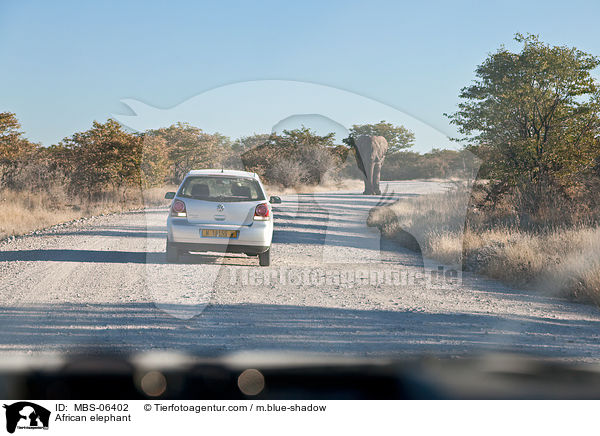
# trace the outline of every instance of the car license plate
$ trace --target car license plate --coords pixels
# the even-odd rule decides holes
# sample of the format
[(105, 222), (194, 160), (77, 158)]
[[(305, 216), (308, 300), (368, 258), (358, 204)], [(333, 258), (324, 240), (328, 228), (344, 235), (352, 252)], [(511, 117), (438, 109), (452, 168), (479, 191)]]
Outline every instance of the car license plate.
[(210, 229), (202, 229), (202, 237), (208, 237), (231, 238), (237, 238), (238, 236), (238, 231), (236, 230), (232, 230)]

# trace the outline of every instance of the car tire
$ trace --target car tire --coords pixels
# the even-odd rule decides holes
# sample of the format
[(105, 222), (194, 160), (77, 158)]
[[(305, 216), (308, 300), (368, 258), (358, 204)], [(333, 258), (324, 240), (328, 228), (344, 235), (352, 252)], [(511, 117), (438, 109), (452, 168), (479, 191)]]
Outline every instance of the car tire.
[(271, 261), (270, 260), (270, 246), (268, 250), (264, 252), (259, 254), (259, 265), (262, 266), (270, 266)]
[(179, 250), (175, 247), (168, 241), (167, 240), (166, 249), (166, 257), (167, 263), (175, 263), (179, 262), (179, 256), (180, 258)]

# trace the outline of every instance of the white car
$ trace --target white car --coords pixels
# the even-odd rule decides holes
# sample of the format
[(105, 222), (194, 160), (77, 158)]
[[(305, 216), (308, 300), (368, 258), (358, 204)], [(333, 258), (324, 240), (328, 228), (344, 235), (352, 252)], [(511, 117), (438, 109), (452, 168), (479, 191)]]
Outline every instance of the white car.
[(274, 196), (267, 200), (265, 190), (258, 176), (254, 173), (230, 170), (208, 169), (191, 171), (186, 175), (177, 192), (168, 192), (164, 197), (172, 200), (167, 221), (167, 233), (166, 256), (168, 262), (177, 262), (182, 253), (211, 251), (220, 252), (244, 253), (250, 256), (258, 256), (260, 266), (270, 266), (270, 251), (273, 232), (273, 217), (271, 204), (281, 203), (281, 199)]

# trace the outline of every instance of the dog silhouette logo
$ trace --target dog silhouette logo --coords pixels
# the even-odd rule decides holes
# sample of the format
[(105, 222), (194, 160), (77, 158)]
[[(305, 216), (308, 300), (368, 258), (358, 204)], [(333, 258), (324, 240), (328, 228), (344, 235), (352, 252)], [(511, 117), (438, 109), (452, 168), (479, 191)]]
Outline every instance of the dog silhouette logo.
[(50, 416), (51, 412), (45, 408), (34, 403), (22, 401), (9, 405), (2, 405), (6, 410), (6, 428), (9, 433), (14, 433), (16, 428), (23, 429), (48, 429)]

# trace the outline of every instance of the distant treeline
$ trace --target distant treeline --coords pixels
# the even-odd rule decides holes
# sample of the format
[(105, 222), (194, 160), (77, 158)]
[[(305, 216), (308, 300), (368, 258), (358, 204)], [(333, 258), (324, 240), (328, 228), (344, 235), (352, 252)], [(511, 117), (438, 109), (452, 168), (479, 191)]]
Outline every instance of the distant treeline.
[(472, 153), (462, 150), (433, 149), (432, 151), (423, 154), (416, 152), (408, 151), (404, 151), (388, 155), (382, 168), (381, 178), (384, 180), (401, 180), (416, 179), (439, 178), (461, 178), (470, 176), (473, 168), (477, 168), (473, 161), (475, 157)]
[[(207, 133), (197, 127), (183, 123), (138, 133), (127, 132), (118, 122), (110, 119), (103, 123), (95, 122), (89, 130), (78, 132), (49, 147), (44, 147), (28, 140), (22, 132), (16, 114), (0, 112), (0, 181), (3, 187), (18, 191), (47, 192), (63, 191), (68, 194), (91, 200), (99, 199), (108, 192), (126, 192), (134, 188), (178, 184), (189, 170), (205, 168), (234, 168), (257, 172), (266, 182), (291, 187), (303, 184), (316, 184), (342, 177), (361, 177), (355, 162), (353, 149), (346, 145), (335, 145), (333, 133), (321, 136), (306, 127), (269, 134), (256, 134), (234, 140), (218, 133)], [(463, 152), (436, 150), (423, 155), (402, 150), (411, 146), (414, 138), (411, 132), (402, 127), (382, 122), (374, 125), (353, 126), (352, 134), (368, 133), (386, 135), (391, 145), (384, 171), (385, 178), (411, 178), (459, 176), (464, 165)]]

